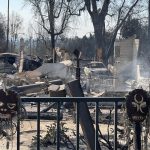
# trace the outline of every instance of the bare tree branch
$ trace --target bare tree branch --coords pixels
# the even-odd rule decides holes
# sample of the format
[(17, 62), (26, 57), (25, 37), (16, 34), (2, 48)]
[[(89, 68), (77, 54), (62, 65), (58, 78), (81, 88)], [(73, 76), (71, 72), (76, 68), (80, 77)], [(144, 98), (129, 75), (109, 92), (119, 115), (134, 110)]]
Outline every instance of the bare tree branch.
[(123, 24), (124, 22), (127, 18), (133, 9), (140, 0), (136, 0), (129, 9), (125, 16), (123, 17), (125, 18), (120, 18), (121, 14), (121, 9), (122, 9), (125, 2), (126, 1), (124, 0), (124, 2), (123, 2), (121, 7), (120, 8), (118, 12), (118, 19), (117, 24), (112, 37), (108, 50), (106, 52), (106, 58), (107, 60), (110, 55), (112, 51), (115, 39), (116, 39), (117, 33), (120, 28)]
[(76, 13), (76, 11), (78, 8), (83, 2), (80, 3), (80, 4), (76, 6), (77, 7), (72, 10), (70, 7), (71, 6), (67, 6), (69, 7), (68, 12), (69, 10), (69, 15), (74, 16), (81, 16), (81, 12), (85, 10), (85, 3), (83, 7), (79, 8), (78, 13)]
[(62, 0), (61, 3), (59, 10), (57, 15), (54, 15), (55, 18), (59, 18), (60, 14), (61, 13), (64, 1), (65, 0)]
[(97, 7), (96, 0), (92, 0), (92, 3), (93, 13), (97, 13)]
[(107, 15), (108, 9), (110, 2), (110, 0), (105, 0), (103, 4), (102, 9), (100, 13), (100, 17), (106, 18), (104, 17)]
[(88, 11), (90, 15), (92, 15), (91, 6), (91, 1), (89, 0), (85, 0), (85, 4)]

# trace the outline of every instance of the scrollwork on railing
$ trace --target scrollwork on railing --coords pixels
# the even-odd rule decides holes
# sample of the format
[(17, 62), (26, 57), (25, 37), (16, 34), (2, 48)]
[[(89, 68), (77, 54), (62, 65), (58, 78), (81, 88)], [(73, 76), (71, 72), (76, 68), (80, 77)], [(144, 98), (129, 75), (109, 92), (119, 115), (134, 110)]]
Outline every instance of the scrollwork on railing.
[(133, 122), (143, 122), (145, 120), (148, 113), (148, 96), (147, 92), (142, 89), (137, 89), (133, 90), (132, 92), (130, 92), (126, 98), (126, 102), (127, 114), (129, 118), (130, 121)]
[(13, 91), (9, 91), (9, 90), (6, 92), (2, 90), (0, 90), (0, 118), (8, 118), (9, 115), (10, 119), (12, 117), (17, 113), (17, 106), (18, 98), (18, 94)]

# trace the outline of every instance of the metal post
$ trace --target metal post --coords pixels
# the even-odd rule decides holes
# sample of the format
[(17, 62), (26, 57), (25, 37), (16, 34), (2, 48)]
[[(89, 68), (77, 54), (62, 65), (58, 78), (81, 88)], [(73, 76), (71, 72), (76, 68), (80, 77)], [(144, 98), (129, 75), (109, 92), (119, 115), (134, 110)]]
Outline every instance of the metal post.
[(137, 150), (141, 150), (141, 126), (139, 122), (137, 123), (135, 123), (135, 149)]
[[(141, 142), (141, 131), (142, 126), (141, 126), (143, 121), (147, 118), (149, 111), (149, 97), (147, 91), (144, 90), (139, 88), (140, 89), (136, 89), (129, 93), (129, 94), (126, 98), (126, 102), (127, 114), (129, 118), (130, 121), (133, 122), (135, 135), (134, 141), (134, 145), (136, 150), (140, 150), (142, 149)], [(143, 104), (144, 106), (144, 107), (142, 106)]]
[(8, 1), (8, 8), (7, 21), (7, 41), (6, 50), (8, 53), (9, 41), (9, 0)]
[(37, 150), (40, 150), (40, 102), (37, 102)]
[(30, 57), (31, 55), (31, 47), (32, 37), (30, 37)]
[(20, 109), (21, 104), (20, 106), (21, 101), (20, 103), (21, 100), (19, 98), (18, 102), (17, 106), (18, 104), (17, 111), (17, 150), (20, 150), (20, 116), (21, 118)]
[[(79, 112), (80, 112), (79, 109), (80, 109), (79, 106), (79, 102), (77, 102), (76, 105), (76, 136), (77, 134), (76, 139), (76, 150), (79, 150), (79, 115), (80, 117)], [(80, 83), (80, 62), (79, 55), (75, 53), (77, 63), (76, 66), (76, 79), (78, 79)], [(76, 49), (75, 51), (79, 53), (78, 49), (77, 51)]]
[(99, 149), (98, 148), (98, 122), (99, 118), (98, 120), (99, 116), (99, 104), (97, 101), (95, 104), (96, 106), (95, 107), (96, 111), (95, 116), (95, 150)]
[(79, 150), (79, 108), (80, 110), (79, 106), (80, 108), (80, 103), (78, 101), (76, 104), (76, 150)]
[(77, 58), (77, 62), (76, 73), (76, 80), (77, 78), (80, 82), (80, 65), (79, 67), (80, 60), (81, 59)]
[(61, 149), (60, 148), (60, 102), (58, 102), (57, 105), (57, 150)]
[(117, 150), (117, 116), (118, 118), (117, 113), (117, 108), (118, 102), (115, 102), (114, 107), (115, 110), (114, 115), (114, 150)]
[(76, 67), (76, 80), (77, 78), (80, 82), (80, 60), (81, 52), (79, 50), (75, 49), (74, 51), (74, 55), (76, 56), (77, 65), (76, 63), (77, 66)]

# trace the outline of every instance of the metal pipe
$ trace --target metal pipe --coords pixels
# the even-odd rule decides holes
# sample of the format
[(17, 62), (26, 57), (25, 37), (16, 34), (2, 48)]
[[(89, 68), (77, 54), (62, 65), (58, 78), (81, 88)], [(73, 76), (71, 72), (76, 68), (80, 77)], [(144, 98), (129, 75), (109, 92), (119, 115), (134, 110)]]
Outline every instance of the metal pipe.
[(135, 149), (137, 150), (141, 150), (141, 126), (139, 122), (137, 123), (135, 123)]
[[(80, 99), (80, 105), (82, 101), (83, 102), (95, 102), (97, 101), (101, 103), (99, 104), (103, 103), (103, 105), (108, 106), (112, 106), (114, 105), (110, 105), (108, 104), (112, 102), (115, 103), (115, 102), (119, 103), (119, 105), (123, 104), (125, 102), (125, 98), (123, 97), (81, 97), (82, 95), (82, 93), (80, 93), (81, 95), (79, 99)], [(36, 101), (45, 102), (60, 102), (58, 101), (65, 102), (77, 102), (78, 98), (74, 96), (75, 97), (68, 97), (70, 98), (62, 97), (52, 97), (54, 98), (50, 97), (21, 97), (22, 102), (38, 102)], [(76, 91), (77, 87), (76, 85), (73, 89), (75, 90), (71, 93), (73, 94), (77, 94), (77, 92), (79, 93), (79, 89), (78, 92), (77, 89)], [(118, 107), (118, 104), (117, 105)]]
[(96, 108), (95, 119), (95, 150), (99, 149), (98, 148), (98, 122), (99, 118), (98, 120), (99, 116), (99, 104), (97, 101), (95, 107), (96, 107), (95, 110)]
[(118, 118), (117, 120), (118, 117), (117, 112), (118, 102), (115, 102), (114, 107), (115, 110), (114, 115), (114, 150), (117, 150), (117, 126)]
[(7, 41), (6, 50), (8, 53), (9, 45), (9, 0), (8, 1), (8, 8), (7, 12), (8, 10), (7, 19)]
[(60, 148), (60, 102), (58, 102), (57, 105), (57, 150), (61, 149)]
[(21, 117), (20, 113), (20, 110), (21, 106), (20, 108), (21, 104), (21, 102), (19, 99), (17, 106), (18, 104), (17, 109), (17, 150), (20, 150), (20, 115)]
[(37, 150), (40, 150), (40, 102), (37, 102)]
[(79, 115), (80, 103), (78, 101), (76, 104), (76, 150), (79, 150)]
[(77, 56), (77, 60), (76, 73), (76, 80), (77, 78), (80, 82), (80, 60)]

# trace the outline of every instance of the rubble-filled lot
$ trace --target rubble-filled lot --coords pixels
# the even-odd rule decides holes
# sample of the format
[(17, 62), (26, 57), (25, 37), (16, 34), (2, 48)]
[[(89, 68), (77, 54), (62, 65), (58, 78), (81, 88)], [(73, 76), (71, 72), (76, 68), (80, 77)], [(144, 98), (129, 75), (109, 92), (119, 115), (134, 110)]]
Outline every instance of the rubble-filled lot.
[[(73, 79), (75, 79), (75, 69), (72, 65), (72, 63), (70, 60), (59, 63), (54, 64), (44, 63), (40, 66), (33, 70), (23, 71), (19, 73), (18, 72), (9, 74), (10, 73), (1, 73), (1, 80), (0, 84), (2, 89), (6, 92), (10, 90), (14, 91), (20, 95), (18, 96), (36, 97), (63, 96), (69, 96), (66, 92), (66, 84)], [(81, 74), (81, 85), (83, 90), (86, 97), (124, 97), (131, 90), (140, 86), (144, 87), (145, 91), (149, 86), (149, 79), (141, 78), (138, 81), (134, 80), (120, 80), (117, 76), (112, 73), (107, 74), (108, 70), (105, 68), (94, 68), (94, 70), (88, 70), (82, 67)], [(41, 149), (45, 150), (50, 149), (56, 149), (56, 109), (56, 105), (51, 103), (47, 104), (42, 103), (41, 106), (41, 120), (40, 124), (41, 132)], [(20, 133), (21, 137), (20, 148), (24, 150), (32, 149), (36, 149), (36, 139), (37, 125), (36, 114), (37, 108), (35, 103), (29, 103), (23, 105), (22, 110), (23, 120), (21, 120), (21, 131)], [(113, 145), (114, 127), (113, 123), (114, 121), (113, 117), (114, 113), (114, 104), (112, 103), (108, 106), (104, 103), (99, 106), (99, 124), (100, 132), (99, 136), (100, 144), (103, 145), (102, 148), (108, 150), (108, 144)], [(73, 110), (73, 107), (69, 105), (69, 109), (66, 109), (64, 104), (61, 107), (61, 121), (62, 129), (61, 149), (75, 149), (76, 143), (76, 125), (75, 114)], [(118, 110), (118, 144), (120, 148), (129, 144), (132, 150), (134, 141), (133, 137), (133, 127), (126, 119), (126, 111)], [(13, 137), (4, 136), (0, 141), (1, 146), (0, 149), (9, 149), (16, 150), (16, 141), (17, 139), (16, 134), (13, 130)], [(81, 127), (80, 128), (80, 149), (87, 149), (87, 144), (83, 135)], [(88, 103), (90, 113), (95, 127), (95, 103)], [(146, 138), (148, 137), (147, 130), (147, 125), (144, 124), (142, 135), (143, 136), (142, 143), (149, 142)], [(15, 127), (12, 128), (8, 126), (6, 128), (6, 134), (9, 130), (10, 136), (12, 131)], [(12, 121), (16, 126), (16, 118)], [(47, 139), (47, 133), (50, 133), (51, 137), (48, 136), (48, 142)], [(117, 88), (121, 91), (116, 92)], [(149, 146), (149, 143), (143, 145)], [(9, 67), (8, 70), (12, 70)]]
[[(101, 132), (99, 138), (101, 142), (102, 147), (104, 150), (108, 150), (110, 149), (105, 146), (104, 146), (107, 139), (109, 138), (109, 142), (113, 145), (114, 131), (114, 124), (113, 126), (114, 118), (114, 111), (113, 104), (106, 107), (104, 104), (99, 106), (99, 128)], [(60, 147), (65, 150), (74, 149), (76, 145), (76, 127), (74, 109), (72, 108), (67, 109), (63, 107), (61, 109), (61, 113), (63, 114), (63, 118), (60, 122), (61, 125), (63, 125), (63, 130), (66, 137), (62, 139)], [(37, 120), (35, 119), (25, 119), (21, 121), (20, 128), (21, 128), (20, 133), (20, 148), (24, 150), (36, 150), (36, 137), (35, 139), (37, 132)], [(132, 139), (134, 134), (133, 126), (127, 121), (126, 114), (124, 109), (119, 109), (118, 112), (118, 144), (121, 146), (126, 145), (127, 140), (131, 140), (131, 150), (133, 147), (133, 143)], [(56, 135), (52, 134), (56, 129), (56, 120), (53, 120), (41, 119), (40, 124), (40, 129), (41, 139), (45, 139), (44, 138), (48, 130), (53, 136), (48, 140), (53, 141), (55, 136)], [(8, 137), (3, 137), (0, 141), (1, 149), (5, 150), (9, 149), (16, 150), (16, 144), (17, 138), (15, 133), (12, 138), (13, 139), (8, 140)], [(83, 150), (87, 149), (85, 140), (82, 131), (81, 126), (79, 130), (80, 132), (80, 149)], [(37, 105), (33, 103), (29, 103), (24, 105), (27, 112), (36, 112), (37, 110)], [(94, 124), (95, 116), (95, 103), (88, 103), (90, 113)], [(51, 150), (56, 149), (56, 144), (48, 143), (44, 146), (41, 142), (41, 149), (44, 150), (53, 149)], [(143, 137), (142, 142), (144, 142), (145, 132), (147, 132), (146, 126), (143, 124), (144, 126), (142, 134)], [(48, 112), (56, 114), (56, 110), (55, 106), (48, 111)], [(43, 110), (47, 108), (47, 104), (42, 103), (41, 106), (41, 110)], [(13, 121), (15, 124), (17, 118), (14, 118)], [(110, 96), (111, 91), (110, 93), (104, 95), (109, 96)], [(47, 127), (51, 127), (49, 131)], [(150, 144), (147, 145), (150, 146)], [(119, 93), (122, 94), (124, 93)], [(131, 139), (128, 138), (130, 137)]]
[[(37, 120), (35, 119), (26, 119), (22, 121), (20, 127), (21, 127), (20, 136), (20, 149), (27, 150), (31, 149), (35, 150), (36, 148), (36, 140), (33, 140), (37, 133)], [(61, 145), (61, 149), (68, 150), (66, 149), (74, 149), (76, 145), (76, 126), (75, 121), (73, 117), (74, 116), (72, 110), (64, 109), (63, 110), (63, 119), (62, 119), (60, 124), (63, 124), (63, 129), (66, 129), (65, 134), (69, 139), (70, 140), (65, 139), (66, 143), (65, 143), (62, 138)], [(109, 133), (110, 143), (113, 142), (114, 131), (113, 130), (114, 127), (113, 122), (113, 117), (114, 113), (112, 107), (109, 108), (111, 109), (101, 109), (101, 111), (99, 114), (99, 127), (103, 136), (107, 139), (108, 137), (108, 131), (109, 129)], [(47, 126), (49, 126), (54, 127), (56, 122), (55, 120), (45, 120), (41, 119), (40, 125), (40, 129), (41, 139), (46, 135), (47, 130)], [(16, 142), (17, 138), (15, 134), (10, 141), (5, 139), (5, 137), (0, 140), (1, 145), (1, 149), (5, 150), (6, 148), (7, 150), (7, 142), (9, 142), (9, 147), (8, 149), (16, 150)], [(127, 137), (122, 133), (125, 129), (123, 123), (122, 125), (119, 123), (123, 122), (123, 119), (119, 119), (118, 134), (118, 140), (120, 144), (124, 144), (124, 141)], [(80, 149), (82, 150), (87, 149), (85, 140), (83, 137), (83, 135), (81, 127), (80, 128)], [(41, 149), (44, 150), (53, 149), (51, 150), (56, 149), (56, 145), (51, 143), (50, 145), (50, 143), (43, 147), (41, 143)], [(95, 116), (95, 109), (94, 107), (90, 105), (90, 112), (94, 122)], [(36, 105), (30, 106), (32, 105), (27, 105), (25, 109), (34, 111), (37, 109)], [(103, 146), (103, 150), (107, 150), (109, 149)], [(55, 111), (57, 110), (53, 109), (50, 111), (57, 112)], [(112, 114), (110, 115), (110, 111), (112, 108)], [(122, 114), (119, 110), (119, 114), (122, 116)], [(43, 109), (44, 104), (41, 108)], [(101, 141), (105, 143), (103, 140)], [(110, 117), (108, 116), (111, 116), (111, 120)], [(52, 129), (51, 132), (53, 131)], [(73, 145), (74, 147), (71, 146)]]

